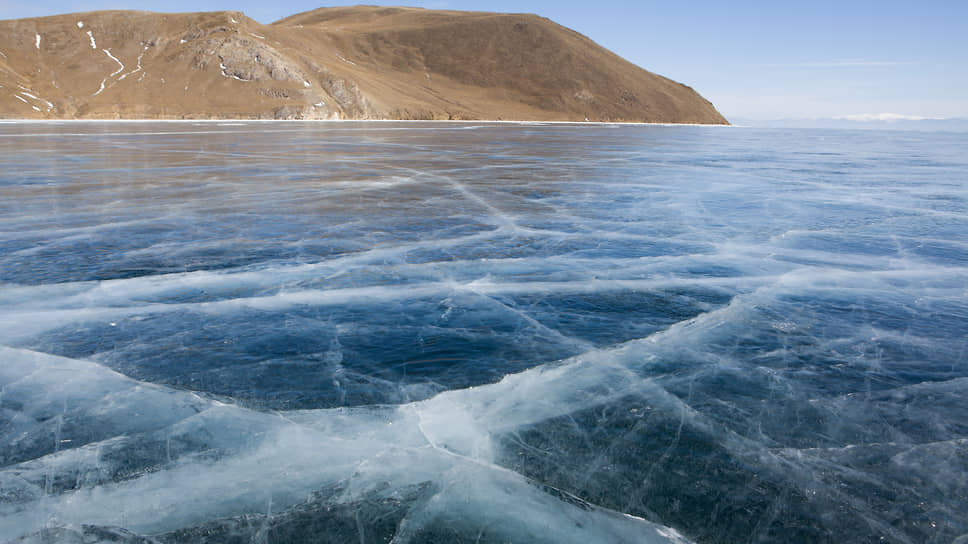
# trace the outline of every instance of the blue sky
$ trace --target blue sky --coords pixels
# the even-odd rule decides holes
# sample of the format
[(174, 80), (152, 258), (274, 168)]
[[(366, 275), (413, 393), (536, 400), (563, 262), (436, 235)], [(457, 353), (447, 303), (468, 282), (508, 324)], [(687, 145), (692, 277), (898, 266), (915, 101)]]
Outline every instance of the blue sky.
[(264, 23), (316, 7), (359, 3), (470, 10), (538, 13), (582, 33), (642, 67), (692, 86), (715, 104), (730, 119), (760, 119), (819, 118), (889, 114), (918, 117), (968, 117), (968, 0), (878, 1), (755, 1), (733, 0), (633, 1), (599, 0), (594, 2), (469, 0), (326, 2), (322, 0), (271, 2), (248, 0), (0, 0), (0, 19), (38, 16), (102, 9), (136, 9), (156, 11), (182, 11), (239, 10)]

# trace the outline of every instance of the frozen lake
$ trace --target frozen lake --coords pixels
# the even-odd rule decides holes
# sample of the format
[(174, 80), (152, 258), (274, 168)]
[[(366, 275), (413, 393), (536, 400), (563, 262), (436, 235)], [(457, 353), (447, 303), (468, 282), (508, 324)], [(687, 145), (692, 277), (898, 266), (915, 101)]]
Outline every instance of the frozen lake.
[(29, 542), (823, 542), (968, 543), (968, 133), (446, 123), (104, 123), (0, 124), (0, 541)]

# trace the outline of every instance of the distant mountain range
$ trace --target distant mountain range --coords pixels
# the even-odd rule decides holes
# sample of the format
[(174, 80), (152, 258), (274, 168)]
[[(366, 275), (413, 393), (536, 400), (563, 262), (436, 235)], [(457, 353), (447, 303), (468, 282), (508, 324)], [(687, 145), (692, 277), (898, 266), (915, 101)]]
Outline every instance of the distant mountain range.
[(128, 11), (108, 11), (0, 21), (0, 117), (38, 119), (205, 119), (457, 119), (593, 121), (728, 124), (712, 105), (691, 88), (645, 70), (600, 47), (586, 37), (539, 16), (359, 6), (350, 8), (326, 8), (292, 16), (265, 26), (238, 12), (168, 14)]
[(739, 118), (732, 119), (736, 125), (763, 128), (827, 128), (850, 129), (902, 130), (959, 131), (968, 131), (968, 118), (921, 118), (887, 114), (856, 115), (834, 118), (813, 118), (791, 119), (759, 120)]

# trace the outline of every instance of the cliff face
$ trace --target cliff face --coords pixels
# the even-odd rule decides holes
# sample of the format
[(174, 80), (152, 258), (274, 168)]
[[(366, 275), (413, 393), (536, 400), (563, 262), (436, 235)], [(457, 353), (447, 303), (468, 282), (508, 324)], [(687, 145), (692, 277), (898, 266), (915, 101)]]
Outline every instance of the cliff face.
[(654, 122), (726, 124), (712, 105), (688, 87), (636, 67), (581, 35), (538, 16), (395, 8), (355, 7), (319, 9), (264, 26), (238, 12), (167, 14), (126, 11), (93, 12), (41, 18), (0, 21), (0, 118), (229, 118), (326, 119), (475, 119)]

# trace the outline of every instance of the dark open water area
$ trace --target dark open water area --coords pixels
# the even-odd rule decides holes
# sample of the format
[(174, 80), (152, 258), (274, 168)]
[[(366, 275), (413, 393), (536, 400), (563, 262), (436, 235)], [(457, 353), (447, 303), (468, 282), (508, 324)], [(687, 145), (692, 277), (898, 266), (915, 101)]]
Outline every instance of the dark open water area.
[(0, 542), (244, 543), (677, 542), (968, 543), (968, 133), (649, 126), (440, 123), (103, 123), (0, 123)]

